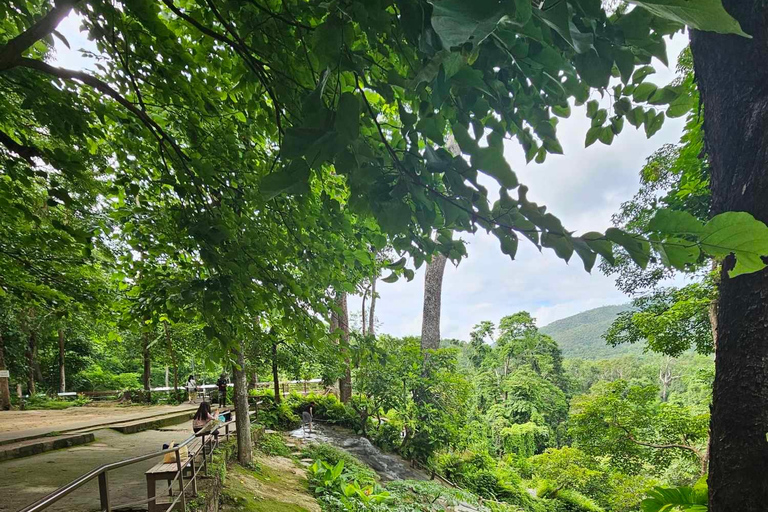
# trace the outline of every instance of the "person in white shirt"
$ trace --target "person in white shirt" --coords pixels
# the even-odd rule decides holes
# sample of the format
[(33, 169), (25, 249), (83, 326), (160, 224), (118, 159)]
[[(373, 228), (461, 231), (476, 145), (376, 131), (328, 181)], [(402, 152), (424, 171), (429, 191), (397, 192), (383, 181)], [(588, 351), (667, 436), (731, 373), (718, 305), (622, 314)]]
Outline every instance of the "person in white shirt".
[(197, 384), (194, 375), (190, 375), (186, 384), (186, 387), (188, 394), (189, 403), (194, 403), (197, 398)]

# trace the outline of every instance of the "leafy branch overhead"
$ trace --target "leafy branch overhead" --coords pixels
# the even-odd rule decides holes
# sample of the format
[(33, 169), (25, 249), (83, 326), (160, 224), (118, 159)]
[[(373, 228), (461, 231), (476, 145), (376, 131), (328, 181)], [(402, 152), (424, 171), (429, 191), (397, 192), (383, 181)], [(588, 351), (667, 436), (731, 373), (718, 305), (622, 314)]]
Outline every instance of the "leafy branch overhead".
[[(109, 239), (127, 268), (126, 279), (137, 281), (147, 272), (130, 255), (139, 253), (149, 267), (169, 265), (183, 269), (172, 300), (181, 314), (204, 310), (211, 331), (236, 340), (237, 315), (244, 324), (263, 310), (279, 310), (284, 318), (330, 313), (329, 289), (349, 290), (376, 270), (371, 253), (389, 246), (421, 265), (437, 251), (457, 261), (467, 254), (455, 232), (492, 231), (504, 253), (514, 258), (521, 237), (567, 261), (576, 253), (589, 271), (599, 255), (611, 260), (613, 245), (623, 246), (641, 266), (654, 256), (682, 266), (696, 250), (677, 250), (671, 240), (642, 239), (618, 229), (575, 235), (545, 207), (532, 202), (503, 154), (508, 141), (516, 139), (530, 163), (563, 151), (557, 137), (558, 119), (570, 116), (572, 106), (586, 104), (591, 125), (586, 142), (610, 143), (627, 122), (652, 136), (667, 118), (685, 115), (695, 106), (678, 87), (649, 84), (653, 57), (666, 64), (665, 38), (688, 25), (697, 29), (741, 33), (716, 0), (689, 5), (681, 0), (646, 1), (607, 12), (598, 1), (566, 0), (476, 0), (275, 1), (135, 0), (128, 2), (15, 0), (0, 7), (0, 151), (4, 177), (26, 181), (60, 211), (74, 214), (58, 225), (72, 227), (88, 216), (86, 240)], [(57, 25), (68, 15), (76, 16), (95, 47), (89, 69), (71, 70), (50, 64)], [(762, 247), (741, 239), (670, 232), (709, 254), (721, 257), (726, 248), (737, 254), (737, 273), (757, 268)], [(9, 188), (0, 188), (0, 205), (13, 204), (13, 218), (50, 225), (45, 209), (19, 204)], [(747, 218), (733, 216), (726, 227), (750, 237), (758, 233)], [(413, 270), (394, 263), (393, 276), (413, 277)], [(611, 97), (610, 112), (592, 98), (597, 94)], [(492, 202), (487, 179), (498, 185), (498, 200)], [(75, 248), (87, 255), (90, 241)]]

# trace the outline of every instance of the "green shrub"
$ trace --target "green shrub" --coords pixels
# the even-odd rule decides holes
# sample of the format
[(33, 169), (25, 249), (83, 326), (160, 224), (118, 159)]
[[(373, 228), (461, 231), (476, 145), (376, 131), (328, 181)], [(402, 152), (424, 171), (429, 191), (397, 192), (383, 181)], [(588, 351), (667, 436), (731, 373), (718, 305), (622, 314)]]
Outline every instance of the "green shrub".
[(376, 480), (376, 474), (369, 466), (350, 454), (340, 449), (326, 443), (311, 443), (303, 447), (301, 454), (302, 458), (309, 458), (315, 461), (323, 461), (334, 466), (342, 460), (347, 472), (351, 474), (354, 478), (362, 483), (369, 483)]
[(401, 434), (403, 427), (403, 422), (396, 420), (382, 422), (381, 425), (374, 428), (369, 431), (369, 434), (373, 443), (383, 450), (389, 452), (394, 452), (399, 448), (401, 441)]
[(91, 400), (85, 397), (79, 397), (73, 400), (52, 398), (44, 394), (37, 394), (28, 398), (25, 404), (25, 408), (31, 410), (58, 410), (82, 406), (91, 402)]
[(286, 445), (281, 434), (264, 433), (260, 438), (257, 447), (263, 453), (270, 456), (276, 456), (289, 457), (291, 453), (290, 449)]

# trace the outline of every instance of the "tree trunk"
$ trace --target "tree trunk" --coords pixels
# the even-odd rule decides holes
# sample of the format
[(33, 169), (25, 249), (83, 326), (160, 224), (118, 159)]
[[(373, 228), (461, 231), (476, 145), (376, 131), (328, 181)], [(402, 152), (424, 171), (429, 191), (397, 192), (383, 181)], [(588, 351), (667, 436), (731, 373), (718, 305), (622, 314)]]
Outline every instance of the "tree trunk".
[(145, 328), (142, 334), (142, 346), (143, 368), (143, 387), (146, 393), (145, 399), (148, 403), (150, 401), (151, 385), (151, 364), (149, 342), (149, 334)]
[(352, 387), (350, 361), (347, 347), (348, 347), (350, 337), (348, 316), (347, 297), (347, 292), (337, 292), (336, 302), (341, 312), (337, 317), (338, 327), (341, 330), (340, 349), (344, 359), (344, 376), (339, 379), (339, 389), (340, 399), (343, 403), (347, 403), (351, 399), (352, 393)]
[[(764, 474), (768, 461), (768, 444), (765, 437), (768, 430), (768, 270), (729, 279), (726, 270), (733, 265), (732, 256), (724, 260), (719, 287), (716, 324), (716, 373), (713, 391), (709, 485), (709, 512), (721, 512), (763, 510), (768, 502), (768, 481)], [(768, 85), (768, 10), (763, 2), (723, 0), (724, 6), (753, 38), (692, 31), (691, 40), (695, 71), (703, 105), (705, 142), (711, 168), (712, 212), (745, 211), (764, 222), (768, 221)]]
[(251, 435), (250, 420), (248, 414), (248, 401), (247, 380), (245, 370), (245, 361), (243, 344), (241, 341), (237, 354), (237, 363), (234, 367), (233, 371), (234, 379), (234, 400), (236, 420), (238, 448), (238, 462), (242, 465), (250, 465), (253, 460), (253, 453)]
[[(0, 377), (0, 410), (9, 410), (11, 405), (9, 382), (10, 379), (6, 377)], [(4, 340), (1, 331), (0, 334), (0, 370), (5, 370), (7, 369), (4, 356)]]
[(64, 332), (63, 328), (59, 328), (58, 331), (59, 365), (60, 382), (59, 391), (61, 393), (66, 393), (66, 382), (65, 359), (65, 345)]
[(277, 342), (272, 342), (272, 374), (275, 399), (274, 397), (275, 403), (280, 403), (282, 399), (278, 371), (278, 346)]
[(364, 290), (362, 298), (361, 324), (361, 332), (362, 336), (366, 336), (366, 301), (369, 287)]
[(427, 357), (427, 350), (435, 350), (439, 348), (440, 342), (440, 327), (441, 305), (442, 282), (447, 258), (443, 254), (439, 253), (434, 255), (432, 261), (426, 266), (423, 308), (423, 313), (421, 343), (421, 349), (424, 356)]
[(30, 397), (36, 394), (35, 375), (35, 368), (37, 356), (37, 348), (36, 331), (30, 324), (29, 328), (28, 339), (28, 344), (26, 353), (28, 366), (28, 377), (27, 375), (28, 392)]
[[(178, 367), (176, 355), (172, 342), (167, 322), (164, 322), (164, 331), (168, 348), (172, 363), (173, 371), (174, 394), (174, 398), (177, 398), (176, 395), (178, 392)], [(166, 387), (168, 387), (168, 370), (166, 366)]]
[(376, 284), (378, 276), (372, 277), (371, 294), (371, 302), (369, 310), (369, 321), (368, 334), (372, 336), (375, 335), (375, 328), (374, 324), (375, 316), (374, 317), (376, 298), (377, 300), (376, 289)]
[(170, 383), (169, 379), (170, 375), (170, 370), (168, 365), (165, 366), (165, 372), (164, 385), (167, 389), (168, 388)]

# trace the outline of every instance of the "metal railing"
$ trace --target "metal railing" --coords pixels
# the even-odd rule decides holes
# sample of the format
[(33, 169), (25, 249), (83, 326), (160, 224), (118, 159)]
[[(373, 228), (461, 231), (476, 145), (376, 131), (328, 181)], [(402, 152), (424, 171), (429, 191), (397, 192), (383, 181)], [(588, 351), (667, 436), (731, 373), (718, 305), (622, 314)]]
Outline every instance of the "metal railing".
[[(36, 512), (44, 510), (94, 479), (98, 478), (100, 505), (101, 512), (110, 512), (116, 509), (154, 501), (156, 497), (120, 505), (112, 506), (110, 499), (109, 486), (109, 472), (131, 465), (171, 453), (175, 453), (177, 470), (174, 477), (170, 482), (168, 491), (172, 491), (173, 484), (179, 480), (179, 492), (175, 499), (169, 505), (166, 511), (170, 512), (180, 500), (182, 506), (182, 510), (186, 511), (186, 501), (185, 492), (191, 484), (196, 492), (198, 470), (193, 469), (190, 480), (185, 486), (183, 471), (190, 464), (194, 465), (194, 459), (198, 453), (190, 453), (188, 459), (182, 462), (180, 450), (190, 444), (197, 438), (201, 438), (201, 448), (204, 471), (208, 475), (208, 455), (212, 463), (213, 450), (218, 446), (218, 437), (213, 433), (224, 429), (224, 436), (229, 439), (230, 431), (229, 426), (237, 421), (233, 419), (220, 425), (214, 430), (194, 434), (179, 444), (163, 450), (115, 462), (104, 464), (96, 468), (29, 505), (17, 512)], [(249, 411), (249, 417), (255, 412)], [(211, 447), (206, 452), (206, 446)]]

